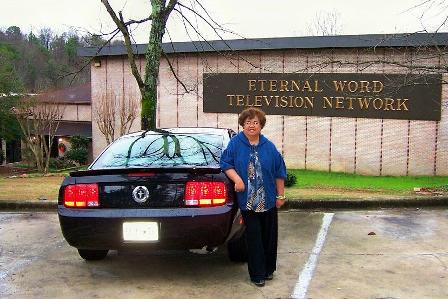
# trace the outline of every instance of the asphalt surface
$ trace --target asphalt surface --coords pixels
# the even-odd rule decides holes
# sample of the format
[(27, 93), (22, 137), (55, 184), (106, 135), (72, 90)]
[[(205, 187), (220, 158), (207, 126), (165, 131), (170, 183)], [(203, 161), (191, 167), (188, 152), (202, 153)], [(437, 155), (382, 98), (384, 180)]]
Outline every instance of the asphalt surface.
[(246, 264), (229, 262), (224, 245), (216, 251), (208, 254), (200, 254), (189, 251), (159, 251), (155, 252), (111, 251), (104, 260), (96, 262), (86, 262), (79, 257), (75, 248), (69, 246), (61, 235), (57, 214), (53, 212), (0, 212), (0, 298), (233, 298), (335, 298), (339, 299), (348, 298), (448, 298), (448, 250), (446, 242), (448, 238), (448, 209), (402, 208), (398, 209), (331, 211), (283, 211), (279, 213), (279, 240), (277, 269), (272, 280), (267, 282), (265, 287), (260, 288), (250, 283)]

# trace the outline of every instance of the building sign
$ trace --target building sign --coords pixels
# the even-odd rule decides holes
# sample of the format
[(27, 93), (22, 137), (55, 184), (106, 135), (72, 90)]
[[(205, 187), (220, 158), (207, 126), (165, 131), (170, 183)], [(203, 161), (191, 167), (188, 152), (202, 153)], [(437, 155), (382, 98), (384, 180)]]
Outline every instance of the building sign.
[(365, 118), (425, 120), (440, 120), (441, 114), (441, 75), (379, 74), (339, 73), (294, 74), (272, 73), (223, 73), (217, 74), (205, 73), (203, 81), (204, 112), (237, 113), (248, 107), (257, 107), (269, 114), (284, 115), (323, 116)]

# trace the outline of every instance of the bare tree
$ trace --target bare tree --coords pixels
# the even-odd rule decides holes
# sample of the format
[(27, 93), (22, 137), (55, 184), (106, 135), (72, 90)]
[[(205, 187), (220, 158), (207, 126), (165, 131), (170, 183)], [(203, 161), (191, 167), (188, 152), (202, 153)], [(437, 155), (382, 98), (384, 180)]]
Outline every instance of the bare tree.
[[(128, 61), (130, 65), (132, 73), (137, 82), (141, 95), (141, 123), (142, 129), (155, 129), (156, 125), (157, 89), (157, 81), (161, 57), (164, 56), (173, 72), (173, 74), (187, 92), (187, 88), (179, 79), (174, 71), (171, 63), (166, 55), (164, 55), (162, 47), (162, 39), (166, 31), (166, 25), (168, 20), (174, 11), (180, 18), (188, 36), (191, 38), (189, 31), (202, 40), (211, 48), (215, 49), (213, 45), (207, 42), (206, 38), (201, 33), (199, 29), (200, 27), (203, 31), (205, 27), (210, 30), (225, 42), (221, 35), (223, 33), (229, 33), (237, 35), (233, 32), (224, 28), (213, 19), (199, 0), (193, 0), (189, 1), (189, 5), (185, 5), (177, 0), (150, 0), (150, 16), (140, 20), (125, 20), (122, 10), (117, 12), (110, 5), (108, 0), (101, 0), (107, 11), (118, 28), (108, 34), (114, 36), (119, 32), (123, 35)], [(132, 26), (136, 26), (146, 22), (151, 22), (151, 28), (148, 42), (145, 54), (146, 66), (143, 78), (137, 67), (132, 44)]]
[(116, 106), (117, 102), (115, 94), (111, 91), (104, 93), (94, 107), (94, 113), (93, 118), (97, 125), (100, 131), (106, 139), (107, 144), (109, 144), (115, 140), (115, 126)]
[[(156, 122), (155, 115), (157, 103), (157, 79), (159, 71), (160, 61), (162, 54), (162, 39), (165, 32), (166, 23), (171, 13), (178, 2), (177, 0), (169, 0), (169, 3), (165, 0), (150, 0), (151, 10), (151, 15), (144, 19), (140, 20), (135, 20), (125, 21), (121, 11), (117, 14), (110, 5), (108, 0), (101, 0), (107, 11), (123, 36), (128, 58), (132, 73), (136, 80), (141, 93), (141, 109), (142, 129), (156, 128)], [(129, 26), (133, 24), (140, 24), (151, 20), (151, 29), (147, 48), (145, 56), (146, 57), (145, 76), (143, 79), (137, 67), (131, 42), (131, 36)]]
[(38, 99), (32, 97), (28, 97), (21, 100), (18, 106), (13, 108), (12, 111), (16, 116), (24, 137), (23, 141), (28, 149), (32, 152), (38, 171), (42, 173), (48, 173), (49, 167), (50, 153), (54, 137), (64, 113), (64, 106), (59, 103), (41, 97)]
[(342, 27), (339, 22), (340, 18), (340, 14), (336, 11), (321, 11), (315, 14), (315, 18), (312, 23), (307, 25), (307, 30), (308, 34), (315, 36), (324, 36), (337, 35), (341, 33)]
[[(99, 100), (94, 106), (93, 117), (100, 131), (106, 139), (107, 144), (113, 142), (116, 138), (125, 134), (129, 133), (137, 116), (137, 102), (134, 96), (131, 94), (128, 99), (123, 95), (118, 99), (113, 91), (109, 90)], [(118, 134), (116, 134), (116, 124), (119, 127)], [(117, 115), (118, 117), (118, 125), (117, 122)]]
[(120, 136), (124, 135), (130, 132), (132, 126), (137, 116), (137, 103), (134, 95), (131, 93), (129, 98), (127, 101), (124, 95), (120, 98)]
[[(404, 11), (407, 13), (413, 12), (418, 14), (420, 23), (424, 32), (437, 32), (446, 31), (448, 22), (448, 5), (447, 1), (443, 0), (421, 0), (420, 2)], [(428, 25), (425, 24), (430, 21), (432, 29), (428, 29)]]
[(51, 28), (46, 27), (41, 29), (40, 28), (39, 39), (41, 43), (45, 48), (49, 50), (50, 48), (50, 46), (54, 39), (54, 34)]

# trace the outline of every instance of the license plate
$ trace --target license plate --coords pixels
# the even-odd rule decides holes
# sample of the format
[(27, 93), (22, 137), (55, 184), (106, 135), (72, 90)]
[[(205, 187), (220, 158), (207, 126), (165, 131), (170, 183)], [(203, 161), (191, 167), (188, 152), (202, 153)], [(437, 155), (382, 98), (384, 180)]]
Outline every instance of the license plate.
[(159, 239), (158, 224), (157, 222), (123, 222), (123, 241), (156, 241)]

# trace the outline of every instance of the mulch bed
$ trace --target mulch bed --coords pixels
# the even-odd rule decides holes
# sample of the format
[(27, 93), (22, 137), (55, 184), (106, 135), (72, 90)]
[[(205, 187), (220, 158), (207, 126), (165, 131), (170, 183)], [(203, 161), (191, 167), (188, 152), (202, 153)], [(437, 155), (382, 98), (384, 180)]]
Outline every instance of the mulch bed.
[(30, 172), (31, 171), (33, 171), (33, 169), (19, 168), (9, 165), (4, 166), (3, 164), (1, 167), (0, 165), (0, 176), (7, 176), (18, 175)]

